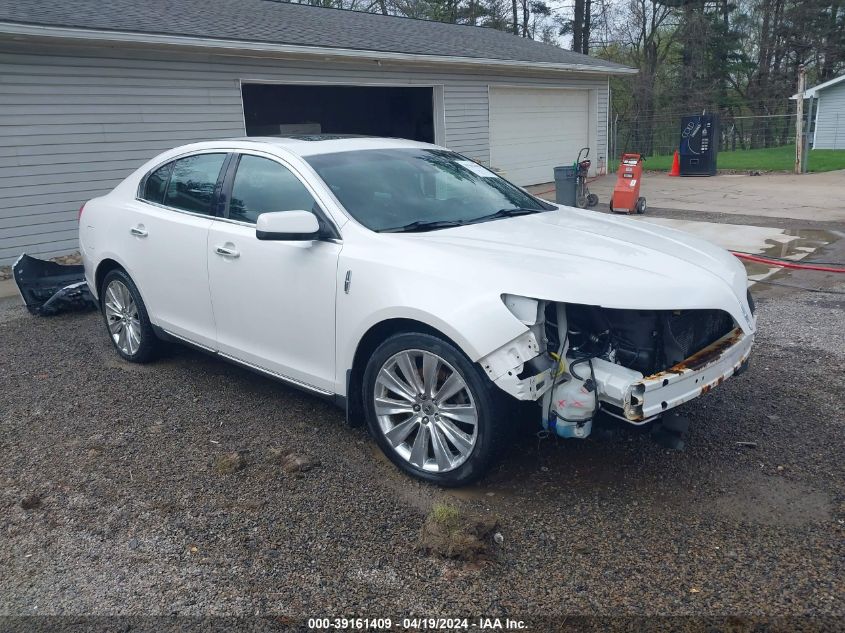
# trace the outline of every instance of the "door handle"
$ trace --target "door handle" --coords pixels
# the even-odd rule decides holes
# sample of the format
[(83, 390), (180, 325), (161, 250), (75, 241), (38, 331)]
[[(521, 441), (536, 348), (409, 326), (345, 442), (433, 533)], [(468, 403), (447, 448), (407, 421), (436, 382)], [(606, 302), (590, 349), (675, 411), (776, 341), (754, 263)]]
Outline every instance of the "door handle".
[(221, 245), (215, 246), (215, 252), (219, 255), (224, 257), (237, 258), (240, 256), (239, 251), (233, 248)]
[(142, 237), (146, 237), (149, 233), (141, 226), (138, 226), (130, 228), (130, 232), (133, 236)]

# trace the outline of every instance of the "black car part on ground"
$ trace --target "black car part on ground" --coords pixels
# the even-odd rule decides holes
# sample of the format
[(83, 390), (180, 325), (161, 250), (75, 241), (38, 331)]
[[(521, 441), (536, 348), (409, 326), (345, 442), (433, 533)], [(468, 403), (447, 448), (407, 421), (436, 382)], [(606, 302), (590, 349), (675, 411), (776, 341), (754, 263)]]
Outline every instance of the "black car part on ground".
[(734, 327), (734, 322), (730, 315), (720, 310), (688, 310), (668, 311), (626, 310), (567, 304), (569, 348), (573, 355), (603, 358), (648, 375), (665, 370), (679, 363), (730, 332)]
[(92, 309), (96, 308), (96, 303), (85, 280), (83, 265), (64, 265), (22, 254), (13, 265), (13, 276), (29, 313), (45, 316), (51, 316), (61, 312)]

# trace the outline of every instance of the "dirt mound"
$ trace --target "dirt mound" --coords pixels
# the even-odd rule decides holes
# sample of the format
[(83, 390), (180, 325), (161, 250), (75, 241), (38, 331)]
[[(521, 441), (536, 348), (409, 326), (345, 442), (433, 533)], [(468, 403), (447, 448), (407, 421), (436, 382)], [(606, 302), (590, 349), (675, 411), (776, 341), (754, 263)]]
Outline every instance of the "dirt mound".
[(421, 529), (419, 549), (428, 554), (434, 554), (447, 558), (469, 561), (488, 559), (493, 556), (494, 538), (498, 524), (496, 517), (465, 514), (453, 506), (436, 503)]

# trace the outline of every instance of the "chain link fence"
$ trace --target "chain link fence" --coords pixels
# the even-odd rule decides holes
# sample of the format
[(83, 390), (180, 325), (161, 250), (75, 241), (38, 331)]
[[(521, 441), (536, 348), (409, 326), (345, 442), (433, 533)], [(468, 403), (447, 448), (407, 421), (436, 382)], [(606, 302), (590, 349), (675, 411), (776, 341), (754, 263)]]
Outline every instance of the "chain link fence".
[[(611, 112), (609, 135), (610, 155), (615, 160), (624, 152), (637, 152), (649, 157), (671, 155), (679, 148), (682, 114), (673, 114), (650, 117), (624, 115)], [(730, 112), (720, 112), (719, 152), (794, 146), (796, 119), (793, 103), (790, 113), (759, 115), (735, 115)], [(812, 140), (812, 129), (808, 129), (804, 124)]]

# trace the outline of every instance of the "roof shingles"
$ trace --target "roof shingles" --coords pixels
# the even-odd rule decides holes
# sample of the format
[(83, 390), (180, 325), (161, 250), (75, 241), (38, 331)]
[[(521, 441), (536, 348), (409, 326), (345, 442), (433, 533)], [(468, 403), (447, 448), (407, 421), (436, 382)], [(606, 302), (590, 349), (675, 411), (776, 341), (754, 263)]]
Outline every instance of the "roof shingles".
[(623, 66), (492, 29), (325, 8), (267, 0), (73, 0), (47, 3), (41, 0), (0, 0), (0, 21), (32, 25), (194, 37), (313, 47), (526, 62), (561, 64), (623, 70)]

